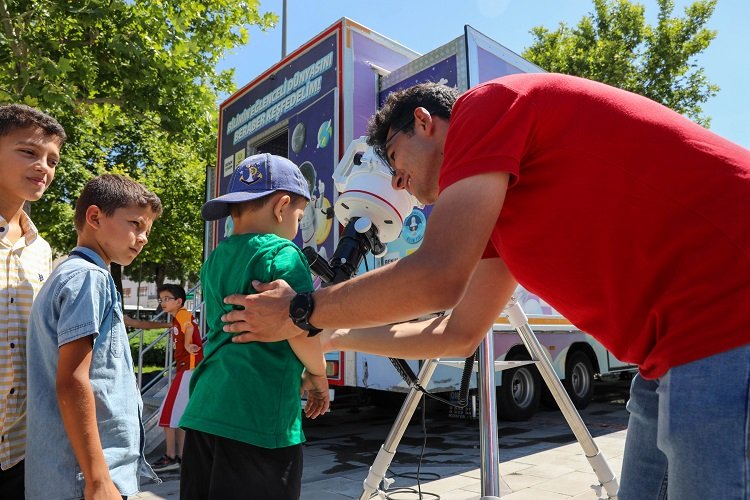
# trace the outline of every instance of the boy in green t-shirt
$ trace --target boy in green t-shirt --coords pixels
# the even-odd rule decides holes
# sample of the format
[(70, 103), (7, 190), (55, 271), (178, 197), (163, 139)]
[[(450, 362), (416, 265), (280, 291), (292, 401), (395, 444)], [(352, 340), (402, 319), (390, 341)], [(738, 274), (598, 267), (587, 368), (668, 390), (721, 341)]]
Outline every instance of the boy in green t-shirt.
[(205, 203), (201, 212), (205, 220), (216, 220), (231, 215), (234, 233), (219, 244), (204, 264), (201, 277), (209, 341), (204, 345), (204, 360), (195, 368), (190, 385), (190, 399), (180, 424), (186, 431), (184, 460), (181, 466), (181, 499), (217, 499), (247, 497), (275, 500), (299, 499), (301, 489), (303, 432), (301, 427), (300, 390), (309, 390), (305, 415), (312, 419), (328, 410), (329, 400), (324, 356), (318, 339), (303, 335), (281, 342), (240, 344), (232, 342), (231, 335), (223, 333), (221, 317), (233, 307), (223, 303), (223, 297), (235, 293), (254, 294), (252, 280), (265, 282), (283, 278), (298, 292), (313, 291), (313, 286), (306, 258), (293, 242), (310, 195), (307, 183), (297, 166), (286, 158), (268, 154), (260, 154), (248, 158), (238, 165), (229, 184), (228, 193)]

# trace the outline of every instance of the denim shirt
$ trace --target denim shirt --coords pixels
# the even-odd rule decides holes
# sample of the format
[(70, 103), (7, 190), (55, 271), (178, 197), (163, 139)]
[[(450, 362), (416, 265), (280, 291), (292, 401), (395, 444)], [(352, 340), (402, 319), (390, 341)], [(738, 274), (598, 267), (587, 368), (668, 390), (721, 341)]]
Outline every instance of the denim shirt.
[(104, 261), (90, 249), (77, 247), (72, 255), (55, 269), (42, 288), (33, 305), (29, 326), (27, 347), (28, 391), (25, 484), (27, 499), (78, 499), (84, 496), (84, 478), (65, 430), (56, 396), (56, 376), (60, 346), (83, 337), (93, 336), (93, 348), (89, 375), (94, 396), (99, 436), (112, 480), (122, 495), (133, 495), (139, 491), (139, 472), (155, 477), (143, 456), (144, 434), (141, 418), (142, 402), (137, 386), (118, 292)]

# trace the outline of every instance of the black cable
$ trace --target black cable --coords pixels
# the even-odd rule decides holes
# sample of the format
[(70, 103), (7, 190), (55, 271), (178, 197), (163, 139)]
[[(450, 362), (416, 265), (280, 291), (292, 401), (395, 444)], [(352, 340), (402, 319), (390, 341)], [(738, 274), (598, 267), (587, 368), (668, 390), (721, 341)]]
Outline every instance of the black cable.
[(405, 360), (397, 358), (392, 358), (388, 358), (394, 367), (401, 377), (410, 387), (414, 387), (419, 385), (417, 377), (414, 372)]
[(403, 500), (403, 497), (399, 498), (394, 497), (393, 495), (415, 495), (420, 500), (427, 498), (433, 498), (437, 500), (441, 499), (440, 495), (431, 492), (421, 491), (421, 478), (425, 476), (432, 476), (436, 479), (441, 479), (440, 475), (436, 473), (422, 473), (421, 468), (427, 442), (426, 417), (426, 400), (422, 401), (421, 423), (423, 435), (423, 441), (417, 466), (416, 477), (412, 476), (409, 472), (397, 474), (389, 470), (393, 476), (409, 478), (413, 479), (416, 478), (417, 484), (417, 488), (405, 487), (398, 487), (384, 493), (387, 500)]
[(468, 396), (470, 379), (473, 373), (474, 364), (477, 357), (477, 350), (470, 357), (466, 358), (461, 380), (458, 402), (459, 407), (466, 407), (468, 404)]
[(459, 388), (459, 398), (457, 402), (454, 402), (436, 395), (428, 391), (418, 383), (418, 379), (411, 368), (405, 360), (394, 358), (388, 358), (391, 362), (404, 381), (408, 384), (410, 388), (414, 388), (428, 397), (453, 407), (464, 408), (468, 405), (468, 396), (470, 379), (473, 372), (473, 369), (476, 358), (476, 352), (471, 356), (466, 358)]

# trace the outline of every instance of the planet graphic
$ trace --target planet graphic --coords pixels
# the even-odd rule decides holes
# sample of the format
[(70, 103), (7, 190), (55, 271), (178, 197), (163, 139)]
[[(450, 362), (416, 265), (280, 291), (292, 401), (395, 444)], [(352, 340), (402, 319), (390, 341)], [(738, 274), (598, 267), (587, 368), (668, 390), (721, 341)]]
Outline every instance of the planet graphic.
[(321, 124), (319, 129), (317, 138), (318, 142), (317, 147), (320, 148), (325, 148), (331, 140), (333, 131), (332, 130), (331, 120), (327, 120)]
[(298, 153), (303, 149), (305, 142), (305, 136), (306, 128), (304, 123), (300, 122), (294, 127), (291, 140), (291, 145), (293, 152)]
[(325, 196), (322, 200), (321, 208), (316, 211), (315, 216), (317, 218), (315, 236), (317, 245), (323, 245), (331, 231), (333, 218), (328, 218), (326, 214), (331, 206), (330, 202)]

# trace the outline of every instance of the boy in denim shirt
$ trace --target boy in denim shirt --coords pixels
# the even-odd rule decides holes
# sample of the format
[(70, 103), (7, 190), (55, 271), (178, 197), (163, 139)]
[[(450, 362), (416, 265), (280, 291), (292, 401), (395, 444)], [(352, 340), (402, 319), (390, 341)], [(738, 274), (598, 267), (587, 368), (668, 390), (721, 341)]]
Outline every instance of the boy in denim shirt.
[(107, 174), (88, 181), (76, 205), (75, 224), (78, 235), (78, 245), (67, 259), (55, 269), (42, 288), (32, 308), (27, 345), (28, 385), (28, 429), (25, 483), (27, 499), (120, 498), (137, 493), (139, 473), (142, 467), (154, 477), (143, 458), (142, 402), (136, 383), (122, 312), (121, 301), (108, 267), (111, 262), (129, 266), (145, 245), (153, 222), (161, 214), (162, 208), (159, 198), (139, 184), (123, 176)]

